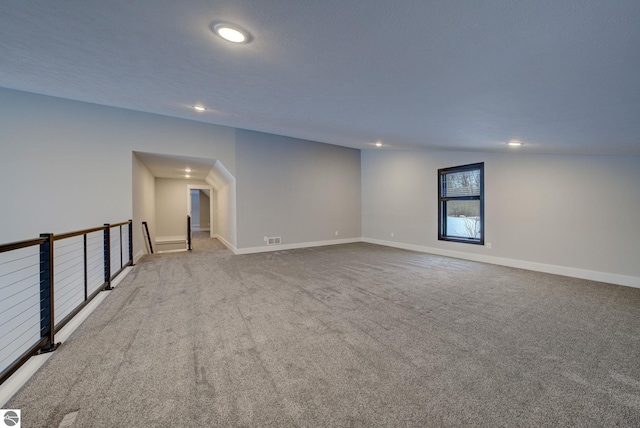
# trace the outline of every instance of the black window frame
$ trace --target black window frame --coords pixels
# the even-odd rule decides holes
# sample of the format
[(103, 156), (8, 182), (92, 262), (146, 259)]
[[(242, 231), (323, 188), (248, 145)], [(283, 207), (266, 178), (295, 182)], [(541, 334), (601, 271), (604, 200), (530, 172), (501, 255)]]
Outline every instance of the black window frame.
[[(479, 245), (484, 245), (485, 235), (484, 206), (484, 162), (477, 163), (439, 169), (438, 170), (438, 240), (465, 243)], [(461, 201), (464, 200), (479, 200), (480, 206), (480, 238), (469, 238), (447, 235), (447, 222), (446, 220), (447, 206), (448, 201)], [(480, 195), (474, 196), (449, 196), (445, 197), (442, 195), (443, 183), (443, 179), (448, 174), (470, 171), (479, 170), (480, 174)]]

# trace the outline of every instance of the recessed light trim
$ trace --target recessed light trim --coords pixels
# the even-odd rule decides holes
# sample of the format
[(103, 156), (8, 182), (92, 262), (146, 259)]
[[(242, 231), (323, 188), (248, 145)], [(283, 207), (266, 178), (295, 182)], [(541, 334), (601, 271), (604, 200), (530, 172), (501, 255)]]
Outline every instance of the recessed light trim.
[(195, 105), (194, 107), (193, 105), (194, 110), (201, 112), (206, 111), (206, 108), (200, 105)]
[(377, 147), (382, 147), (382, 143), (380, 142), (376, 142), (375, 145)]
[(186, 168), (184, 169), (185, 173), (189, 173), (193, 171), (189, 168)]
[(191, 176), (189, 174), (185, 174), (184, 178), (185, 177), (186, 178), (190, 178)]
[(222, 38), (230, 42), (238, 44), (244, 44), (249, 43), (252, 39), (251, 35), (248, 31), (237, 25), (225, 22), (215, 22), (210, 25), (210, 29), (217, 35)]
[(513, 139), (515, 140), (509, 140), (511, 141), (507, 142), (507, 145), (513, 147), (519, 147), (523, 145), (523, 143), (521, 141), (517, 140)]

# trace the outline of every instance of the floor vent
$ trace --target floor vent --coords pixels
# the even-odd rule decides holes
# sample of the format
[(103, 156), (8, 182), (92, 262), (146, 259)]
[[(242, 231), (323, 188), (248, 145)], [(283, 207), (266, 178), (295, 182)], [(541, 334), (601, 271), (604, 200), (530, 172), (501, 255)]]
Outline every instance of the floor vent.
[(267, 238), (267, 245), (274, 245), (281, 244), (281, 237), (271, 237)]

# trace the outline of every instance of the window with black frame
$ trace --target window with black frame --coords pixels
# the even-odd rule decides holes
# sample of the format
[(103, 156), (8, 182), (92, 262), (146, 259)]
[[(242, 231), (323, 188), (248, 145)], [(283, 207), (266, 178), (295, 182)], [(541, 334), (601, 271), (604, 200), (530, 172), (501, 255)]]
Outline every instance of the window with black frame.
[(443, 240), (484, 245), (484, 163), (478, 163), (467, 165), (438, 169), (438, 210), (438, 239)]

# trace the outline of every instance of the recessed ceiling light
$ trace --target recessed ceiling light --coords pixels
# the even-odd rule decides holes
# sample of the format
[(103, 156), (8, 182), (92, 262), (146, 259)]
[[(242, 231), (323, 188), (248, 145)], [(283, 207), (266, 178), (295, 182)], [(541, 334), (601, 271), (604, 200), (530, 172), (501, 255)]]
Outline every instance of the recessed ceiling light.
[(185, 170), (183, 170), (187, 173), (190, 173), (192, 170), (189, 168), (185, 168)]
[(189, 174), (185, 174), (185, 178), (190, 178), (191, 176)]
[(506, 144), (509, 146), (515, 147), (520, 146), (524, 145), (523, 144), (521, 141), (517, 140), (513, 139), (515, 140), (511, 140)]
[(238, 26), (234, 24), (226, 23), (212, 23), (210, 27), (213, 32), (224, 39), (230, 42), (237, 43), (247, 43), (251, 41), (251, 35), (245, 30)]
[(194, 105), (196, 106), (193, 106), (194, 110), (199, 111), (199, 112), (206, 111), (206, 108), (202, 106), (198, 105)]
[(382, 143), (380, 142), (376, 142), (375, 145), (377, 147), (381, 147), (382, 145)]

